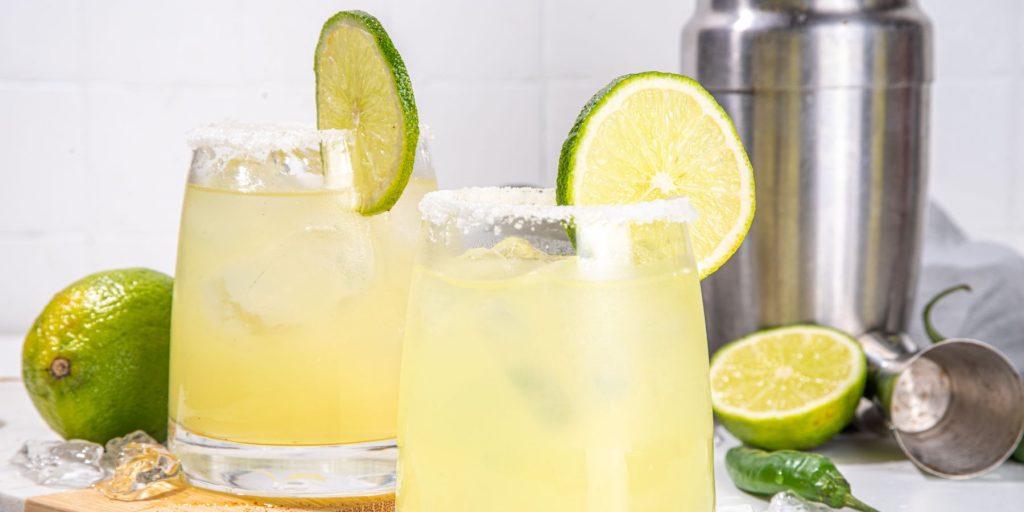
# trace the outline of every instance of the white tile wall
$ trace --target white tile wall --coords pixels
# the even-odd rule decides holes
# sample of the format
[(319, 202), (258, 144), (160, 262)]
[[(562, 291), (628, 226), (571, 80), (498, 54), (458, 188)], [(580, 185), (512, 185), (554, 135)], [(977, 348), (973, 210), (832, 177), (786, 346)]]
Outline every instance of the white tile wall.
[(388, 29), (405, 60), (415, 84), (466, 82), (476, 84), (497, 82), (513, 83), (538, 82), (541, 77), (542, 67), (539, 57), (542, 45), (540, 18), (542, 0), (452, 0), (434, 1), (412, 0), (392, 0), (391, 5)]
[(955, 217), (969, 230), (1003, 228), (1010, 220), (1011, 202), (1010, 185), (1017, 170), (1014, 159), (1023, 148), (1014, 146), (1014, 129), (1016, 113), (1011, 106), (1015, 103), (1017, 85), (1012, 78), (993, 76), (985, 80), (943, 81), (933, 86), (933, 118), (931, 162), (931, 193), (953, 212)]
[(1024, 5), (1020, 0), (977, 0), (969, 5), (956, 0), (919, 0), (934, 22), (935, 34), (936, 82), (933, 88), (931, 154), (931, 194), (941, 204), (948, 208), (955, 219), (974, 237), (1002, 242), (1024, 251), (1024, 175), (1024, 108), (1021, 90), (1024, 80)]
[(4, 0), (0, 5), (0, 79), (41, 79), (70, 80), (82, 77), (85, 53), (83, 43), (85, 38), (82, 0)]
[[(312, 51), (322, 21), (340, 9), (360, 8), (373, 12), (386, 24), (410, 67), (423, 120), (432, 126), (435, 160), (442, 186), (497, 183), (553, 183), (561, 143), (577, 112), (595, 90), (618, 74), (644, 69), (677, 69), (679, 32), (696, 0), (431, 0), (181, 0), (174, 2), (119, 0), (0, 0), (0, 286), (0, 331), (22, 332), (54, 291), (90, 271), (119, 266), (142, 265), (172, 271), (176, 226), (188, 157), (183, 132), (197, 124), (224, 119), (313, 121)], [(932, 192), (971, 233), (1024, 248), (1024, 109), (1024, 5), (1018, 0), (921, 0), (936, 24), (937, 80), (934, 97)]]
[[(419, 88), (417, 98), (422, 98), (421, 119), (428, 123), (434, 140), (431, 145), (440, 186), (447, 188), (502, 183), (540, 183), (542, 116), (542, 87), (535, 83), (507, 83), (488, 82), (477, 84), (445, 83), (427, 84)], [(456, 172), (452, 172), (452, 162), (461, 168)]]
[(97, 208), (93, 195), (81, 192), (91, 184), (86, 162), (88, 158), (85, 140), (86, 111), (84, 86), (73, 82), (0, 82), (0, 142), (3, 176), (0, 190), (0, 233), (27, 236), (59, 232), (84, 231), (96, 222)]
[(680, 30), (693, 9), (694, 1), (665, 0), (615, 1), (596, 2), (592, 0), (549, 0), (544, 3), (542, 23), (545, 37), (544, 58), (546, 75), (554, 78), (585, 79), (598, 78), (602, 83), (622, 74), (648, 69), (674, 71), (678, 69)]

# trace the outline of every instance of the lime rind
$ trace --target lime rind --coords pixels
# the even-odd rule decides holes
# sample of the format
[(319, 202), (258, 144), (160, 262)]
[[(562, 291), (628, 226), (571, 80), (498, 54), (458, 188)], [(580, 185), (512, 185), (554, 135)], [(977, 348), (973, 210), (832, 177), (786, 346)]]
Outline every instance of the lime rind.
[[(740, 440), (748, 444), (769, 449), (802, 449), (811, 448), (824, 442), (840, 431), (852, 418), (863, 392), (866, 378), (866, 360), (858, 342), (847, 334), (832, 328), (816, 325), (796, 325), (758, 331), (722, 347), (711, 359), (712, 404), (716, 415), (721, 423)], [(767, 338), (781, 336), (825, 336), (846, 348), (853, 363), (847, 375), (828, 393), (797, 407), (779, 411), (748, 410), (730, 403), (715, 388), (718, 372), (723, 371), (723, 364), (733, 353)]]
[(325, 22), (319, 37), (314, 59), (314, 69), (316, 80), (316, 100), (318, 115), (318, 129), (347, 128), (333, 125), (326, 118), (324, 105), (329, 103), (328, 92), (322, 81), (327, 71), (321, 67), (321, 57), (327, 49), (329, 35), (344, 25), (354, 26), (363, 30), (373, 38), (383, 62), (387, 65), (399, 108), (402, 113), (402, 131), (397, 168), (390, 171), (390, 183), (382, 190), (366, 190), (371, 187), (361, 184), (361, 178), (356, 176), (356, 186), (361, 196), (357, 209), (362, 215), (372, 215), (389, 211), (400, 198), (412, 174), (415, 160), (420, 128), (412, 85), (404, 62), (381, 23), (373, 16), (361, 10), (340, 11)]
[(641, 89), (655, 81), (662, 81), (677, 89), (686, 88), (702, 108), (702, 113), (709, 115), (726, 136), (724, 140), (738, 159), (737, 165), (743, 174), (742, 179), (747, 197), (741, 203), (744, 209), (740, 214), (744, 221), (735, 225), (725, 234), (713, 253), (700, 256), (697, 262), (700, 278), (703, 279), (717, 271), (737, 250), (749, 231), (753, 220), (756, 207), (752, 166), (731, 119), (708, 91), (692, 78), (671, 73), (651, 71), (619, 76), (591, 97), (578, 116), (561, 149), (556, 189), (558, 204), (576, 204), (575, 183), (578, 156), (586, 154), (586, 143), (593, 128), (599, 126), (602, 119), (601, 111), (612, 111), (615, 104), (623, 102), (633, 92)]
[[(140, 429), (162, 442), (167, 436), (168, 370), (173, 279), (167, 275), (147, 268), (125, 268), (94, 273), (76, 281), (56, 294), (37, 317), (23, 340), (21, 364), (23, 383), (33, 404), (49, 426), (65, 439), (82, 439), (102, 444), (114, 437)], [(54, 374), (54, 362), (64, 359), (64, 373)]]
[(587, 132), (590, 122), (592, 112), (607, 103), (610, 93), (616, 89), (621, 83), (640, 74), (625, 74), (614, 79), (590, 98), (578, 115), (567, 137), (563, 143), (559, 158), (558, 173), (556, 180), (556, 200), (559, 205), (574, 205), (573, 183), (574, 174), (570, 171), (576, 167), (577, 152), (575, 149), (580, 141)]

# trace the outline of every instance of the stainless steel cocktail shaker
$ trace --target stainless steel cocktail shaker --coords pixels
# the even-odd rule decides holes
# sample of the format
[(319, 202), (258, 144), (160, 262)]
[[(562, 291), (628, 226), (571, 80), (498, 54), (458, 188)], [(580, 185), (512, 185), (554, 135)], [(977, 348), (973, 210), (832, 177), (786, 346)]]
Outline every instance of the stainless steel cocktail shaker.
[[(877, 387), (891, 384), (889, 395), (877, 400), (889, 413), (891, 401), (941, 409), (922, 412), (938, 419), (916, 434), (938, 440), (913, 453), (900, 443), (918, 466), (941, 476), (972, 476), (1004, 461), (1024, 427), (1024, 388), (1018, 375), (999, 353), (984, 344), (956, 344), (942, 350), (942, 358), (922, 358), (916, 346), (902, 334), (909, 324), (919, 265), (927, 175), (929, 83), (932, 77), (931, 25), (913, 0), (702, 0), (683, 33), (683, 70), (706, 86), (732, 117), (754, 165), (758, 210), (750, 234), (734, 258), (703, 284), (711, 344), (715, 347), (760, 328), (797, 323), (819, 323), (862, 336)], [(962, 425), (977, 421), (949, 405), (971, 398), (976, 385), (1003, 398), (998, 404), (1021, 404), (984, 417), (997, 428), (967, 442), (973, 430)], [(880, 378), (919, 360), (935, 363), (934, 371), (896, 372), (897, 385)], [(924, 389), (947, 392), (946, 400), (914, 400)], [(920, 450), (939, 450), (954, 457), (935, 457)], [(910, 432), (893, 426), (897, 438)], [(946, 367), (970, 359), (971, 366)], [(980, 351), (995, 353), (995, 357), (979, 356)]]
[(927, 172), (928, 83), (931, 79), (931, 30), (928, 21), (910, 0), (704, 0), (683, 34), (683, 68), (709, 89), (732, 117), (750, 155), (755, 170), (758, 206), (754, 227), (740, 252), (705, 286), (711, 343), (720, 344), (763, 326), (815, 321), (853, 332), (905, 330), (917, 279)]

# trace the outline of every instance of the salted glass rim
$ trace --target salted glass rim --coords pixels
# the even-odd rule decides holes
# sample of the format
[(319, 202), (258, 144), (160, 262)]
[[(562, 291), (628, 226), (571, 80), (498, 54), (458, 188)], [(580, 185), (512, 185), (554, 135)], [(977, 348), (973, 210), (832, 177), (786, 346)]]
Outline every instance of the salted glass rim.
[(351, 136), (351, 130), (335, 129), (318, 129), (312, 126), (300, 123), (246, 123), (229, 121), (208, 124), (192, 129), (187, 134), (186, 139), (191, 149), (196, 150), (204, 148), (215, 149), (228, 149), (238, 152), (248, 153), (258, 157), (273, 151), (294, 151), (319, 149), (322, 144), (331, 144), (340, 142)]
[(456, 189), (440, 190), (427, 193), (419, 204), (420, 216), (425, 222), (436, 225), (454, 224), (465, 227), (471, 225), (493, 225), (511, 220), (520, 220), (528, 222), (558, 222), (582, 224), (646, 224), (656, 222), (668, 222), (687, 223), (698, 219), (698, 214), (687, 197), (681, 197), (626, 204), (592, 205), (557, 205), (553, 188), (525, 187), (467, 187)]

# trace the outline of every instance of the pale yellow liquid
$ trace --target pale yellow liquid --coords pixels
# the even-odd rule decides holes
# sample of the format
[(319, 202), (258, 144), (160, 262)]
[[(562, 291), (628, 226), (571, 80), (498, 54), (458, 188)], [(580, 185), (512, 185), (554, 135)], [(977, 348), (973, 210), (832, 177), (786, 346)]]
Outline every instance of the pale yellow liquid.
[(412, 255), (418, 239), (419, 217), (416, 206), (424, 193), (435, 188), (433, 181), (413, 179), (392, 212), (366, 218), (350, 210), (351, 192), (333, 191), (278, 193), (243, 193), (189, 186), (185, 196), (173, 306), (170, 384), (170, 419), (195, 434), (236, 442), (281, 445), (314, 445), (352, 443), (393, 438), (396, 430), (397, 384)]
[[(572, 256), (555, 261), (476, 262), (452, 257), (444, 265), (415, 269), (403, 364), (398, 438), (400, 450), (398, 508), (401, 512), (687, 511), (710, 512), (714, 509), (712, 420), (708, 378), (708, 356), (699, 284), (691, 263), (675, 270), (637, 268), (606, 279)], [(486, 279), (473, 279), (481, 273), (480, 264), (493, 264)]]

